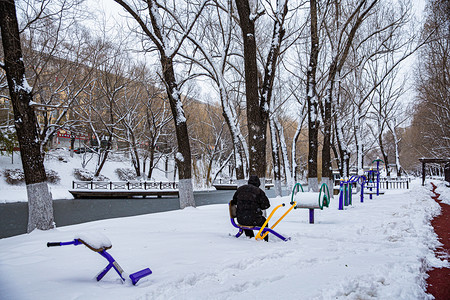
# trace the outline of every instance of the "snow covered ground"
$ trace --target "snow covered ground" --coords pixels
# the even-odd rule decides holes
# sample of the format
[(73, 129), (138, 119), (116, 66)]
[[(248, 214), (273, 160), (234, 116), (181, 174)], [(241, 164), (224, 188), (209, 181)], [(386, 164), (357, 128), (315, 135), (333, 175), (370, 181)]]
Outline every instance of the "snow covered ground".
[[(383, 195), (361, 203), (357, 202), (339, 212), (337, 199), (332, 200), (330, 207), (315, 213), (315, 224), (308, 224), (308, 209), (293, 210), (275, 229), (282, 234), (291, 237), (290, 241), (284, 242), (271, 235), (269, 243), (241, 237), (237, 239), (232, 236), (237, 230), (230, 224), (227, 205), (214, 205), (126, 218), (105, 220), (41, 231), (0, 240), (0, 299), (26, 299), (409, 299), (432, 299), (425, 292), (426, 269), (448, 265), (448, 261), (437, 260), (433, 251), (439, 244), (429, 220), (440, 212), (440, 206), (431, 199), (430, 185), (423, 187), (415, 180), (410, 191), (388, 191)], [(108, 251), (129, 274), (150, 266), (153, 273), (134, 286), (128, 281), (122, 284), (112, 269), (99, 283), (94, 278), (107, 264), (106, 260), (83, 245), (46, 248), (46, 242), (71, 241), (74, 237), (91, 232), (100, 232), (109, 238), (113, 247)], [(437, 191), (450, 204), (450, 193), (441, 183)], [(289, 197), (271, 199), (272, 208), (282, 202), (289, 203)], [(281, 208), (273, 218), (277, 218), (288, 208)]]
[[(58, 184), (48, 184), (54, 199), (73, 199), (73, 196), (67, 191), (73, 187), (71, 182), (75, 179), (73, 175), (74, 168), (82, 168), (82, 160), (83, 154), (75, 154), (70, 158), (70, 151), (61, 149), (59, 150), (52, 150), (45, 158), (45, 164), (46, 170), (52, 170), (58, 173), (61, 180)], [(27, 197), (25, 184), (19, 185), (10, 185), (5, 180), (3, 172), (6, 169), (22, 169), (21, 161), (18, 153), (14, 153), (13, 162), (10, 156), (4, 156), (0, 155), (0, 203), (21, 202), (27, 202)], [(132, 168), (130, 161), (122, 156), (116, 155), (110, 155), (110, 159), (107, 160), (101, 173), (113, 181), (120, 181), (115, 172), (117, 168)], [(155, 169), (152, 176), (152, 180), (159, 181), (168, 181), (163, 171)], [(88, 158), (92, 155), (92, 159), (87, 164), (86, 169), (92, 172), (95, 170), (96, 160), (96, 155), (86, 154)]]

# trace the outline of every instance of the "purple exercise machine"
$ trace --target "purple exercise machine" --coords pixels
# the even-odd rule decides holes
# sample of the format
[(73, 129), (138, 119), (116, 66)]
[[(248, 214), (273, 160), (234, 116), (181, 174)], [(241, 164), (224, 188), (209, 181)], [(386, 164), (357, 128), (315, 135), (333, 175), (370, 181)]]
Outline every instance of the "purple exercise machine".
[(364, 201), (364, 188), (365, 188), (368, 181), (367, 180), (366, 176), (362, 175), (361, 176), (355, 175), (354, 175), (349, 178), (344, 180), (345, 179), (340, 180), (339, 206), (339, 210), (343, 210), (345, 206), (352, 205), (352, 194), (353, 194), (352, 190), (353, 184), (360, 184), (361, 188), (360, 195), (360, 202), (363, 203)]
[[(76, 246), (82, 244), (83, 244), (87, 247), (93, 251), (98, 253), (108, 261), (108, 265), (96, 276), (97, 281), (100, 281), (108, 272), (112, 268), (115, 270), (123, 282), (125, 282), (124, 271), (113, 257), (109, 253), (105, 252), (113, 246), (109, 243), (111, 242), (98, 246), (91, 243), (87, 242), (80, 238), (77, 238), (72, 241), (66, 242), (48, 242), (47, 247), (59, 246), (72, 245)], [(130, 274), (129, 276), (134, 286), (142, 278), (152, 274), (152, 271), (148, 268), (146, 268), (137, 272)]]

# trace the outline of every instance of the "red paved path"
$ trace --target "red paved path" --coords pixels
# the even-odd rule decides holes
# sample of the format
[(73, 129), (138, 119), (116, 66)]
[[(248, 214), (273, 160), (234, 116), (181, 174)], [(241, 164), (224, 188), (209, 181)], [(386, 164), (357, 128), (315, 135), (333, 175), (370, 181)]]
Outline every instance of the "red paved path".
[[(435, 232), (438, 236), (440, 241), (443, 245), (436, 250), (436, 256), (450, 259), (450, 205), (445, 204), (438, 200), (440, 194), (435, 192), (436, 186), (432, 183), (431, 183), (433, 187), (432, 192), (436, 195), (431, 197), (441, 205), (441, 214), (435, 217), (431, 222), (431, 224), (434, 228)], [(450, 300), (450, 268), (439, 268), (437, 269), (433, 269), (428, 272), (429, 276), (427, 280), (428, 287), (427, 288), (427, 292), (433, 295), (436, 300)]]

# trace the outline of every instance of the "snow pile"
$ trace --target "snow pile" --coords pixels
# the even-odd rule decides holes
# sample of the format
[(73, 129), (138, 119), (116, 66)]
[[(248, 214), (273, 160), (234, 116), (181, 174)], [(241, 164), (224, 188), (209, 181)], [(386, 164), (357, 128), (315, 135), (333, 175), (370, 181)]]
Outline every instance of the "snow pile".
[[(438, 199), (442, 201), (442, 203), (445, 203), (450, 205), (450, 187), (448, 187), (449, 183), (435, 181), (433, 182), (437, 185), (436, 192), (436, 193), (440, 194), (440, 197)], [(433, 195), (434, 197), (434, 194)]]
[[(415, 181), (411, 191), (387, 191), (385, 195), (360, 203), (356, 201), (342, 212), (338, 210), (337, 198), (332, 199), (329, 209), (316, 210), (315, 224), (308, 224), (308, 209), (292, 210), (274, 230), (291, 237), (290, 241), (284, 242), (271, 235), (268, 243), (242, 237), (235, 239), (236, 229), (230, 224), (227, 204), (221, 204), (119, 219), (104, 220), (32, 233), (0, 240), (0, 295), (5, 299), (262, 299), (432, 299), (425, 292), (426, 269), (447, 264), (436, 257), (433, 251), (439, 244), (429, 221), (440, 212), (439, 205), (430, 198), (430, 186), (422, 187)], [(127, 272), (132, 273), (147, 267), (154, 272), (134, 286), (128, 281), (123, 285), (115, 272), (110, 272), (98, 283), (94, 277), (107, 263), (102, 257), (83, 247), (69, 246), (46, 248), (47, 241), (67, 241), (83, 231), (99, 232), (114, 242), (114, 247), (108, 251)], [(290, 196), (271, 199), (271, 209), (283, 202), (288, 205), (275, 213), (273, 221), (280, 217), (289, 207)]]
[(78, 234), (73, 238), (76, 239), (80, 239), (85, 243), (91, 247), (95, 249), (109, 248), (113, 246), (110, 240), (106, 236), (99, 232), (84, 232)]
[(109, 181), (109, 178), (104, 176), (100, 174), (100, 176), (95, 176), (95, 173), (91, 171), (85, 169), (75, 168), (73, 171), (73, 175), (75, 180), (82, 181)]
[[(311, 192), (299, 192), (294, 195), (293, 201), (297, 202), (297, 206), (299, 207), (310, 208), (314, 208), (319, 207), (321, 201), (319, 198), (319, 193)], [(322, 192), (321, 196), (323, 197), (324, 195)]]

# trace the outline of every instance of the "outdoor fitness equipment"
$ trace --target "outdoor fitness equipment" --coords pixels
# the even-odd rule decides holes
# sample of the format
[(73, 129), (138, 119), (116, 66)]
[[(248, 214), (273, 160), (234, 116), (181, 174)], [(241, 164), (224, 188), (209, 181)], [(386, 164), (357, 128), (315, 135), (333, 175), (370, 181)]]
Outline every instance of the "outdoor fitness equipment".
[[(377, 194), (377, 191), (372, 191), (374, 190), (372, 189), (377, 187), (377, 179), (376, 181), (378, 171), (370, 169), (372, 170), (367, 171), (367, 185), (368, 191), (364, 192), (369, 195), (369, 199), (372, 199), (372, 195)], [(378, 192), (379, 194), (379, 191)]]
[(360, 176), (353, 175), (348, 179), (347, 180), (341, 179), (340, 182), (339, 205), (339, 210), (343, 210), (344, 206), (352, 205), (352, 190), (353, 184), (355, 184), (359, 183), (361, 186), (360, 198), (361, 204), (364, 200), (364, 187), (367, 182), (367, 179), (365, 175)]
[[(86, 235), (82, 237), (76, 238), (72, 241), (66, 242), (48, 242), (47, 247), (59, 246), (72, 245), (76, 246), (82, 244), (83, 244), (87, 247), (93, 251), (98, 253), (102, 256), (108, 261), (108, 265), (96, 276), (97, 281), (99, 281), (106, 275), (108, 271), (112, 268), (116, 271), (122, 281), (125, 282), (124, 271), (117, 262), (106, 250), (112, 248), (112, 245), (108, 238), (101, 234), (97, 233), (96, 234)], [(129, 276), (134, 286), (142, 278), (152, 274), (152, 271), (148, 268), (144, 269), (129, 275)]]
[[(375, 194), (378, 196), (381, 194), (384, 194), (384, 192), (380, 190), (380, 162), (385, 163), (380, 159), (378, 158), (373, 161), (372, 160), (372, 164), (376, 162), (376, 170), (370, 169), (367, 173), (367, 182), (368, 182), (367, 186), (370, 190), (365, 193), (370, 195), (370, 199), (372, 199), (372, 195)], [(373, 188), (376, 188), (376, 192), (372, 191)]]
[(237, 206), (232, 204), (230, 200), (229, 205), (230, 220), (232, 225), (240, 231), (234, 236), (237, 238), (241, 236), (245, 230), (257, 230), (258, 232), (254, 239), (258, 240), (263, 239), (267, 234), (271, 233), (282, 240), (287, 242), (291, 238), (286, 238), (272, 229), (292, 210), (295, 204), (290, 207), (275, 223), (272, 227), (268, 228), (267, 225), (269, 221), (272, 217), (276, 210), (286, 205), (284, 203), (277, 206), (273, 209), (271, 213), (262, 226), (247, 226), (238, 224), (235, 220), (236, 216), (236, 212)]
[(304, 208), (309, 209), (309, 223), (314, 225), (314, 210), (317, 209), (323, 210), (323, 207), (328, 207), (330, 202), (330, 196), (328, 186), (324, 183), (322, 184), (318, 193), (314, 192), (304, 192), (302, 185), (300, 183), (296, 183), (293, 189), (291, 197), (291, 203), (295, 209)]

